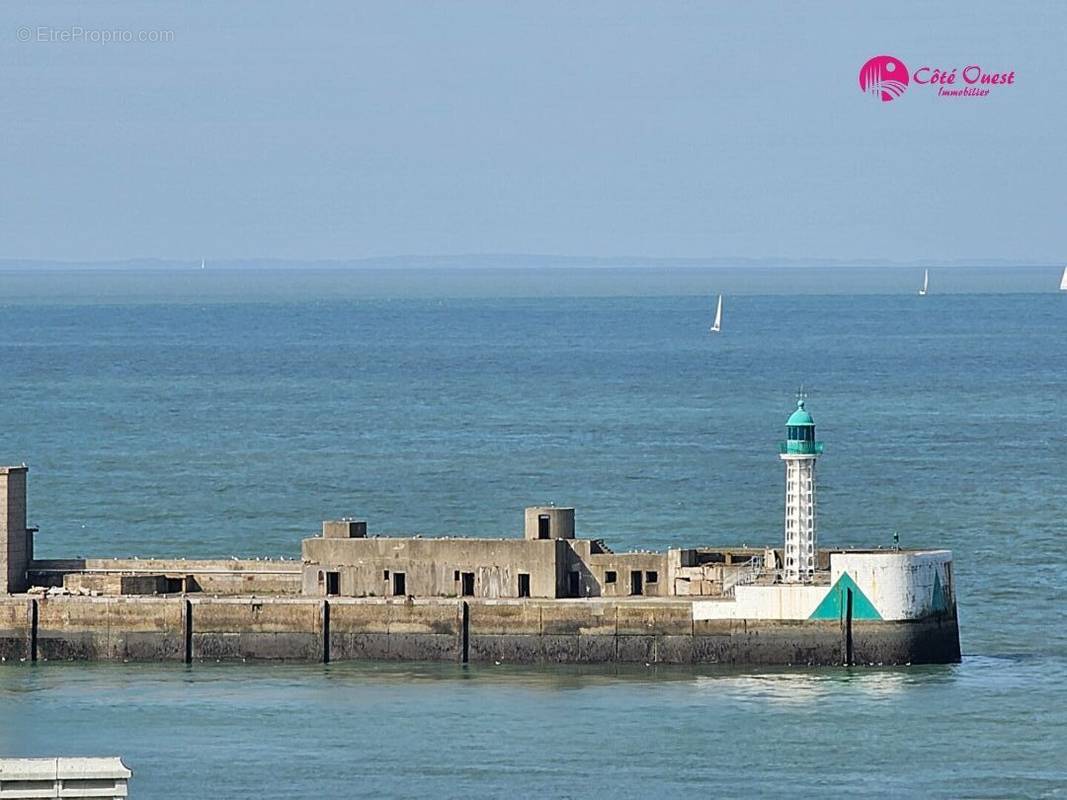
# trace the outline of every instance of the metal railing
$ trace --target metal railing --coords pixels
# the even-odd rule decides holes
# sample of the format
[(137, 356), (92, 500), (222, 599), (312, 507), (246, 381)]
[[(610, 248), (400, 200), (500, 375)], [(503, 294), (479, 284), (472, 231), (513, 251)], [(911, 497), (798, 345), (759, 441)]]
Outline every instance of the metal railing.
[(724, 575), (722, 593), (724, 597), (733, 597), (737, 586), (755, 582), (764, 572), (764, 562), (763, 557), (758, 555), (752, 557), (746, 564), (729, 575)]

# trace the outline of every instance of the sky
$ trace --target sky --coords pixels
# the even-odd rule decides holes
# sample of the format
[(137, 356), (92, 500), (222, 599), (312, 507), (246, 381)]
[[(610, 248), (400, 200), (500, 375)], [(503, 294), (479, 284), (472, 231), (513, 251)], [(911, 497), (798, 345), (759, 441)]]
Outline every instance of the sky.
[[(118, 259), (355, 259), (420, 254), (530, 253), (594, 257), (923, 260), (1009, 259), (1034, 264), (1067, 260), (1067, 105), (1063, 82), (1067, 3), (645, 2), (234, 2), (6, 2), (0, 11), (0, 259), (91, 261)], [(885, 103), (859, 90), (860, 66), (881, 53), (898, 57), (913, 73), (922, 66), (1015, 73), (1015, 82), (983, 97), (938, 97), (936, 87), (911, 83), (902, 96)], [(110, 34), (135, 41), (85, 41)]]

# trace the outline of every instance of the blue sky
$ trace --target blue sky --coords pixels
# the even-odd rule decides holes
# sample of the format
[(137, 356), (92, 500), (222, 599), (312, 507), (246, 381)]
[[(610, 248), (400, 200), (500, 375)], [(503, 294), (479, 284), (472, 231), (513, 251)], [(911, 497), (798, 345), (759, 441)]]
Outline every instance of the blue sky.
[[(0, 12), (0, 259), (237, 258), (348, 259), (405, 254), (521, 253), (702, 258), (999, 259), (1057, 263), (1067, 258), (1067, 109), (1062, 80), (1067, 3), (701, 3), (539, 2), (458, 3), (6, 3)], [(858, 90), (859, 67), (880, 52), (898, 56), (912, 71), (922, 65), (1016, 71), (1016, 83), (984, 98), (937, 98), (935, 89), (913, 85), (893, 103), (878, 103)], [(86, 30), (173, 31), (173, 41), (160, 43), (39, 41), (75, 27)]]

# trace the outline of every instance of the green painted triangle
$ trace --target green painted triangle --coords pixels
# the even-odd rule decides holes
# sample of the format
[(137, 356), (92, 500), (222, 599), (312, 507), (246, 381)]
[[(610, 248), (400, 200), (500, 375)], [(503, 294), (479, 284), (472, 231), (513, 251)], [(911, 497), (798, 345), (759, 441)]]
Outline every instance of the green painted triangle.
[(862, 591), (847, 573), (843, 573), (837, 582), (829, 591), (808, 619), (815, 620), (839, 620), (844, 617), (847, 601), (847, 591), (851, 589), (853, 596), (853, 608), (852, 617), (856, 620), (882, 620), (881, 615)]
[(931, 606), (932, 611), (937, 612), (946, 612), (948, 608), (947, 594), (944, 590), (940, 581), (939, 573), (935, 571), (935, 581), (933, 587), (933, 594)]

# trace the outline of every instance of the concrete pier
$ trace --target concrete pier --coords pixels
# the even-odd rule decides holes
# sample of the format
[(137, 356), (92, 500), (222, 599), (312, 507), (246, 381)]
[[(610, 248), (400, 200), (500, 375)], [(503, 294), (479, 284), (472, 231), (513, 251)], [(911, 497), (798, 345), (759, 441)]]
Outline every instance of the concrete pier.
[(302, 540), (299, 560), (35, 559), (32, 530), (26, 526), (26, 467), (0, 467), (0, 658), (9, 662), (70, 660), (183, 661), (287, 660), (324, 663), (352, 659), (491, 661), (521, 663), (605, 662), (818, 665), (946, 663), (960, 660), (953, 554), (944, 549), (817, 549), (814, 462), (823, 449), (801, 395), (780, 451), (787, 464), (784, 547), (672, 548), (664, 552), (614, 552), (604, 540), (577, 536), (573, 506), (537, 505), (524, 509), (521, 536), (493, 538), (368, 535), (368, 521), (352, 517), (323, 521), (320, 534)]
[(954, 609), (920, 619), (891, 621), (834, 619), (802, 620), (748, 619), (694, 619), (694, 603), (683, 599), (616, 600), (603, 598), (568, 600), (511, 599), (507, 600), (346, 598), (28, 597), (0, 598), (0, 657), (9, 663), (40, 661), (194, 662), (273, 661), (332, 662), (362, 659), (521, 663), (601, 663), (614, 662), (703, 664), (808, 665), (947, 663), (960, 660), (957, 620)]

